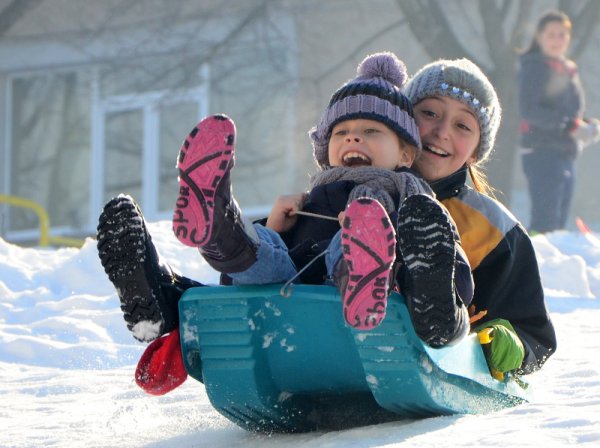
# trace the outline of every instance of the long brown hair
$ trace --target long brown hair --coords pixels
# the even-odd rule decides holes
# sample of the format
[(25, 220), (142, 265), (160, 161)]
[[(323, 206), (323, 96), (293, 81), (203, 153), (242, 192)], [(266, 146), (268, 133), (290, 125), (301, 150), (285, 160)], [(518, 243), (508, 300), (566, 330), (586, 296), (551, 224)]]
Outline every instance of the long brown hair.
[(495, 197), (495, 190), (490, 184), (488, 180), (487, 176), (481, 167), (476, 164), (468, 164), (467, 169), (472, 183), (474, 188), (479, 192), (486, 195), (491, 197)]
[(541, 53), (541, 48), (537, 39), (538, 35), (542, 32), (549, 23), (555, 22), (559, 22), (569, 30), (569, 33), (572, 29), (572, 22), (567, 14), (559, 10), (551, 10), (542, 15), (539, 19), (536, 27), (536, 31), (531, 41), (529, 47), (522, 54), (537, 53)]

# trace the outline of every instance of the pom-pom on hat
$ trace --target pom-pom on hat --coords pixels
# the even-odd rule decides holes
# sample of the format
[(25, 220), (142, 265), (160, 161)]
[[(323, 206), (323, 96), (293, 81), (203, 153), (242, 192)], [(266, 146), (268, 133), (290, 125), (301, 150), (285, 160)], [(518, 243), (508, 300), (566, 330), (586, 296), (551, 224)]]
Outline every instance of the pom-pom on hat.
[(359, 65), (357, 69), (357, 76), (340, 87), (332, 96), (325, 112), (317, 125), (309, 131), (309, 135), (312, 140), (315, 159), (320, 168), (324, 169), (330, 166), (328, 156), (328, 145), (333, 127), (342, 121), (354, 119), (369, 119), (381, 122), (398, 134), (402, 139), (421, 150), (421, 142), (418, 129), (415, 121), (411, 102), (400, 90), (407, 78), (406, 65), (391, 52), (383, 52), (367, 56)]
[(414, 105), (427, 97), (438, 96), (446, 96), (460, 101), (469, 107), (473, 112), (479, 123), (481, 136), (477, 158), (478, 162), (487, 159), (492, 151), (501, 119), (501, 108), (496, 91), (491, 83), (479, 67), (466, 58), (455, 60), (439, 60), (426, 65), (415, 74), (406, 84), (404, 92)]

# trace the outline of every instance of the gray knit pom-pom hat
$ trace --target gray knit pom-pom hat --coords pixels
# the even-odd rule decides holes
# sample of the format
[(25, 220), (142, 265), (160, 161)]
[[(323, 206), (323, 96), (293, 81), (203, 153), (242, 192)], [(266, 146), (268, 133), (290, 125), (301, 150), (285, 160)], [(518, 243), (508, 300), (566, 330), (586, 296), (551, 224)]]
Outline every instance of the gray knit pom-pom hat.
[(480, 68), (468, 59), (459, 59), (457, 60), (439, 60), (426, 65), (415, 74), (407, 83), (403, 91), (411, 101), (413, 105), (428, 97), (437, 96), (446, 96), (460, 101), (469, 107), (474, 113), (479, 123), (481, 135), (477, 161), (485, 161), (492, 151), (501, 119), (501, 107), (494, 87)]
[(321, 169), (329, 168), (330, 164), (328, 158), (328, 145), (332, 130), (340, 122), (353, 119), (369, 119), (381, 122), (398, 134), (402, 139), (421, 150), (421, 142), (418, 129), (415, 121), (411, 102), (400, 90), (407, 78), (406, 65), (391, 52), (383, 52), (367, 56), (359, 65), (357, 69), (357, 76), (340, 87), (332, 96), (325, 112), (317, 125), (309, 131), (309, 135), (312, 140), (315, 160)]

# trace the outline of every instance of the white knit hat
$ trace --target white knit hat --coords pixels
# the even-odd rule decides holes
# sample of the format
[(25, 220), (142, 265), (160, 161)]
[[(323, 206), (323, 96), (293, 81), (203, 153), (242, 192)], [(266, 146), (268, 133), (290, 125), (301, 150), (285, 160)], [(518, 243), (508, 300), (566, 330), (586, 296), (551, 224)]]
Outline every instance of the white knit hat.
[(472, 109), (479, 123), (481, 136), (478, 154), (478, 161), (483, 161), (488, 158), (492, 151), (501, 119), (501, 108), (496, 91), (491, 83), (479, 67), (466, 58), (456, 60), (439, 60), (426, 65), (411, 78), (405, 86), (404, 92), (414, 105), (427, 97), (438, 96), (446, 96), (460, 101)]

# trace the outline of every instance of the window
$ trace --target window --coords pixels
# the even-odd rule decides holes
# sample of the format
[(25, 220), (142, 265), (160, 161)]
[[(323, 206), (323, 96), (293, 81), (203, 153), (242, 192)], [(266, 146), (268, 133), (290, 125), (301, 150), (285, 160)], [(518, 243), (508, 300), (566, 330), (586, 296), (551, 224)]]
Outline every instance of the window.
[[(13, 78), (9, 87), (10, 127), (8, 134), (10, 166), (8, 183), (10, 194), (26, 198), (39, 203), (49, 212), (53, 226), (68, 226), (77, 228), (87, 225), (89, 197), (90, 123), (90, 77), (84, 70), (71, 72)], [(12, 208), (9, 213), (8, 226), (9, 230), (38, 229), (37, 216), (25, 210)]]
[(110, 97), (100, 102), (96, 118), (98, 139), (94, 148), (95, 157), (98, 162), (92, 174), (93, 191), (98, 191), (94, 198), (100, 200), (99, 207), (113, 197), (121, 193), (129, 193), (140, 203), (146, 217), (151, 220), (166, 219), (170, 218), (178, 190), (177, 173), (175, 168), (176, 158), (185, 135), (189, 133), (200, 117), (207, 114), (206, 92), (200, 88), (176, 94), (170, 93), (149, 93), (126, 96)]
[[(195, 87), (156, 91), (142, 90), (139, 82), (130, 94), (115, 94), (116, 88), (110, 76), (102, 76), (101, 70), (79, 69), (66, 72), (44, 73), (11, 77), (8, 87), (9, 96), (8, 156), (7, 185), (9, 194), (30, 199), (42, 205), (49, 215), (53, 233), (80, 236), (94, 234), (100, 209), (108, 199), (122, 192), (132, 194), (141, 204), (148, 219), (168, 219), (177, 193), (175, 160), (183, 138), (207, 111), (206, 69), (197, 72)], [(38, 228), (37, 215), (24, 209), (10, 208), (4, 226), (9, 239), (16, 241), (35, 238)], [(200, 78), (205, 81), (199, 87)]]

